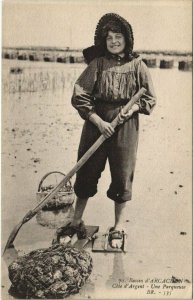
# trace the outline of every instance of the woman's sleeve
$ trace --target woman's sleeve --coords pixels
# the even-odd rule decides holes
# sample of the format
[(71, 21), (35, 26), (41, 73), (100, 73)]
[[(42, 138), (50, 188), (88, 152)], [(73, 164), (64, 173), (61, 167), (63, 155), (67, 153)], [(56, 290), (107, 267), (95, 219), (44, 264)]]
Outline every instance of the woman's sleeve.
[(140, 113), (148, 115), (151, 113), (156, 103), (156, 97), (152, 81), (150, 73), (148, 68), (143, 61), (140, 61), (138, 65), (137, 71), (138, 81), (139, 88), (144, 87), (146, 90), (145, 94), (143, 95), (137, 103), (139, 106), (139, 113)]
[(94, 59), (83, 72), (78, 79), (75, 84), (74, 87), (73, 95), (71, 101), (73, 107), (78, 110), (79, 115), (84, 119), (84, 120), (89, 119), (90, 115), (95, 112), (94, 99), (93, 92), (97, 78), (97, 71), (98, 73), (97, 66), (97, 59)]

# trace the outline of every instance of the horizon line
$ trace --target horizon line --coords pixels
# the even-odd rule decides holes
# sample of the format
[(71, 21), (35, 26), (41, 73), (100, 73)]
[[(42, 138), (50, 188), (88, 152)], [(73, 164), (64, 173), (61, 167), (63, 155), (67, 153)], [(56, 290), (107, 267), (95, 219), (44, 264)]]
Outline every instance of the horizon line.
[[(29, 46), (25, 46), (19, 45), (21, 46), (2, 46), (2, 49), (28, 49), (32, 48), (36, 49), (40, 48), (45, 49), (66, 51), (73, 51), (71, 50), (77, 51), (81, 51), (85, 48), (83, 47), (78, 47), (62, 46), (64, 47), (58, 46), (32, 46), (34, 45)], [(192, 55), (192, 50), (186, 50), (166, 49), (135, 49), (134, 52), (136, 51), (143, 52), (170, 52), (187, 53), (191, 53)]]

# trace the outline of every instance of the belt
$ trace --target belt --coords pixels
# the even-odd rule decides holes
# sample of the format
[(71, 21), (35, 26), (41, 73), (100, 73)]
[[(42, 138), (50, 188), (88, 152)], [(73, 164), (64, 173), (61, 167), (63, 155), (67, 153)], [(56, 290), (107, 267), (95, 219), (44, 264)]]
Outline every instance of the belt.
[(111, 101), (98, 98), (97, 97), (94, 101), (95, 105), (99, 104), (112, 105), (118, 106), (125, 105), (130, 101), (127, 99), (115, 100)]

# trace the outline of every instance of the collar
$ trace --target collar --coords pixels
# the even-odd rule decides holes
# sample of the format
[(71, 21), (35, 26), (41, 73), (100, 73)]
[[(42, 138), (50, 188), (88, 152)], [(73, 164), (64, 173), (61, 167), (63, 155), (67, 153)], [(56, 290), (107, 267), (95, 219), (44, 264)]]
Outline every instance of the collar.
[(126, 53), (124, 57), (118, 56), (120, 55), (109, 53), (111, 52), (106, 51), (105, 53), (105, 57), (108, 59), (113, 59), (117, 61), (125, 62), (129, 62), (130, 61), (134, 58), (133, 56)]

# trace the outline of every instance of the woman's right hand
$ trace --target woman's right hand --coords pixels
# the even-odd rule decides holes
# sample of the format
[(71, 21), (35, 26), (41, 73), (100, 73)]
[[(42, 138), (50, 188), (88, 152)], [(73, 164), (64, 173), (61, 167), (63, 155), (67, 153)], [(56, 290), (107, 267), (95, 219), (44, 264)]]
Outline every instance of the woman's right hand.
[(110, 123), (103, 120), (95, 113), (94, 113), (90, 115), (89, 119), (94, 125), (98, 127), (98, 128), (102, 135), (103, 134), (105, 138), (109, 138), (114, 132), (114, 128), (112, 127)]
[(105, 138), (109, 138), (113, 134), (115, 130), (114, 129), (109, 122), (108, 122), (101, 120), (97, 125), (98, 128), (101, 133), (102, 134), (103, 134)]

